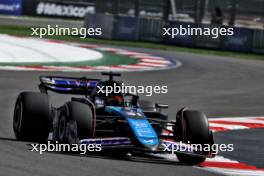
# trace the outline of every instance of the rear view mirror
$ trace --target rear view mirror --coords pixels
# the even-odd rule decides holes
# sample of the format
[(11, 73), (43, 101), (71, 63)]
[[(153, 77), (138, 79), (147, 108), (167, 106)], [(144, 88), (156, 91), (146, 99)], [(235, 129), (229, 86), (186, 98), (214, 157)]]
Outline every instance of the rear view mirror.
[(168, 108), (168, 105), (164, 104), (157, 104), (159, 103), (155, 104), (155, 107), (158, 108)]

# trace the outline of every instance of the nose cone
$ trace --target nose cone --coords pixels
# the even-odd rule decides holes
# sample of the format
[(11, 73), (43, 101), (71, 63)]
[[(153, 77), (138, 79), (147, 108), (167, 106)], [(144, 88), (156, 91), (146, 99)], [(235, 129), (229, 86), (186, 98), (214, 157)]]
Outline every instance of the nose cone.
[(145, 147), (152, 150), (155, 150), (158, 145), (158, 137), (155, 131), (152, 127), (150, 123), (149, 123), (147, 119), (136, 119), (130, 118), (132, 119), (128, 119), (128, 123), (130, 126), (138, 142)]
[(155, 151), (158, 145), (158, 138), (151, 138), (141, 137), (137, 137), (138, 141), (145, 147), (153, 151), (154, 149)]

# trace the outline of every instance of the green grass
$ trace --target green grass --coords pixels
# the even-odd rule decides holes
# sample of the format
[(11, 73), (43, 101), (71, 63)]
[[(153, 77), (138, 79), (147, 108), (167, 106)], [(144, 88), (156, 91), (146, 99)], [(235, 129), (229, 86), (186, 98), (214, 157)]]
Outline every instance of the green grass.
[[(120, 41), (106, 40), (100, 39), (96, 39), (90, 38), (82, 39), (78, 37), (74, 36), (48, 36), (45, 38), (60, 40), (71, 41), (85, 43), (104, 44), (108, 45), (125, 46), (143, 48), (148, 48), (152, 49), (165, 50), (175, 52), (193, 53), (198, 54), (214, 55), (226, 57), (235, 57), (240, 58), (251, 59), (264, 60), (264, 56), (260, 54), (248, 53), (243, 53), (227, 51), (223, 51), (208, 49), (202, 49), (190, 48), (167, 45), (154, 43), (146, 42)], [(30, 27), (24, 26), (5, 25), (1, 25), (0, 28), (0, 33), (4, 33), (13, 35), (24, 36), (31, 36), (31, 31)]]

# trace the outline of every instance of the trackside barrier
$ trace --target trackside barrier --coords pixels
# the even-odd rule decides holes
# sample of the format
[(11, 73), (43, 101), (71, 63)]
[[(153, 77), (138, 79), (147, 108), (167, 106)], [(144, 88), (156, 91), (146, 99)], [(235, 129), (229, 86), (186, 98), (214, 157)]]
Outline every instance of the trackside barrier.
[[(221, 47), (222, 37), (220, 36), (216, 38), (215, 39), (213, 35), (207, 35), (209, 36), (203, 35), (199, 36), (197, 36), (195, 43), (196, 48), (197, 47), (203, 48), (207, 48), (218, 49), (220, 45)], [(206, 24), (202, 24), (197, 27), (204, 28), (211, 28), (209, 29), (216, 28), (220, 28), (224, 26), (216, 25), (210, 25)]]
[(104, 14), (98, 13), (94, 15), (87, 14), (85, 17), (85, 22), (84, 26), (87, 28), (102, 28), (102, 35), (97, 37), (98, 38), (108, 39), (112, 39), (113, 38), (114, 22), (114, 16), (110, 14)]
[(119, 16), (115, 17), (114, 16), (106, 17), (110, 15), (100, 14), (98, 19), (98, 14), (94, 15), (88, 14), (85, 20), (85, 25), (89, 26), (93, 25), (98, 27), (102, 27), (103, 34), (105, 31), (104, 38), (119, 40), (131, 40), (148, 41), (180, 46), (194, 47), (205, 48), (209, 48), (223, 50), (243, 52), (247, 52), (264, 53), (264, 30), (257, 30), (245, 28), (238, 27), (234, 27), (234, 35), (224, 36), (219, 36), (216, 38), (209, 36), (202, 35), (202, 36), (189, 35), (181, 36), (176, 36), (173, 38), (167, 36), (163, 36), (163, 27), (179, 28), (180, 25), (187, 28), (188, 24), (190, 27), (213, 28), (218, 27), (216, 28), (224, 27), (228, 28), (230, 26), (220, 26), (204, 24), (200, 25), (193, 23), (182, 22), (176, 21), (170, 21), (166, 25), (164, 20), (156, 18), (143, 18)]
[(139, 40), (145, 41), (162, 42), (163, 42), (162, 36), (161, 38), (163, 32), (162, 29), (165, 25), (165, 21), (157, 18), (139, 18)]
[(116, 23), (114, 24), (114, 28), (115, 30), (113, 32), (113, 39), (122, 40), (138, 40), (138, 32), (139, 26), (138, 28), (139, 23), (139, 19), (137, 18), (125, 16), (118, 16), (117, 19)]
[(256, 29), (254, 30), (253, 41), (253, 52), (259, 53), (263, 53), (264, 55), (264, 30)]
[(222, 45), (222, 49), (224, 50), (239, 51), (246, 52), (250, 52), (252, 51), (253, 33), (254, 32), (252, 29), (240, 28), (234, 28), (234, 35), (232, 36), (223, 36)]
[[(187, 46), (192, 47), (196, 46), (196, 38), (197, 38), (196, 36), (188, 35), (177, 35), (179, 36), (175, 36), (175, 38), (171, 38), (171, 37), (164, 38), (164, 36), (163, 35), (164, 41), (165, 43), (177, 45), (183, 46)], [(173, 28), (180, 28), (180, 25), (185, 28), (187, 28), (188, 25), (190, 25), (190, 27), (198, 27), (198, 25), (193, 23), (193, 24), (183, 22), (171, 21), (170, 23), (170, 27)]]

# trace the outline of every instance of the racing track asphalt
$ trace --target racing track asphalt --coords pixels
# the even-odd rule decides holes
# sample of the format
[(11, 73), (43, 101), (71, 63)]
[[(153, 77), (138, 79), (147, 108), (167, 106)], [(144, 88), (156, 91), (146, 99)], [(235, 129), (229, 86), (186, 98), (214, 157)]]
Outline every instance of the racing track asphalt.
[[(184, 106), (188, 106), (193, 109), (198, 109), (205, 112), (210, 118), (228, 116), (249, 116), (264, 115), (264, 62), (229, 58), (218, 58), (218, 57), (178, 53), (171, 53), (164, 51), (157, 51), (147, 50), (144, 52), (152, 52), (156, 55), (164, 56), (172, 59), (176, 59), (182, 62), (183, 66), (179, 68), (170, 70), (127, 73), (123, 73), (123, 79), (127, 85), (168, 85), (169, 90), (168, 94), (153, 95), (147, 99), (169, 104), (168, 112), (171, 119), (175, 118), (176, 110)], [(30, 152), (26, 142), (19, 142), (15, 140), (12, 128), (12, 117), (15, 100), (19, 92), (26, 90), (29, 91), (37, 91), (38, 76), (43, 74), (97, 77), (100, 73), (60, 73), (0, 71), (0, 110), (1, 114), (0, 133), (0, 175), (23, 175), (27, 176), (34, 175), (92, 175), (101, 176), (105, 175), (116, 176), (142, 175), (149, 176), (171, 175), (202, 176), (217, 175), (193, 167), (176, 164), (171, 164), (144, 162), (137, 162), (131, 161), (89, 156), (77, 156), (53, 153), (47, 153), (40, 155), (35, 152)], [(244, 130), (216, 134), (216, 142), (231, 142), (235, 144), (235, 152), (227, 154), (229, 158), (245, 162), (256, 166), (263, 167), (264, 163), (264, 159), (261, 146), (264, 146), (263, 135), (263, 130)], [(55, 96), (51, 98), (58, 105), (62, 100), (61, 96)], [(137, 51), (143, 51), (140, 49), (133, 49)]]

